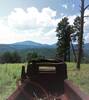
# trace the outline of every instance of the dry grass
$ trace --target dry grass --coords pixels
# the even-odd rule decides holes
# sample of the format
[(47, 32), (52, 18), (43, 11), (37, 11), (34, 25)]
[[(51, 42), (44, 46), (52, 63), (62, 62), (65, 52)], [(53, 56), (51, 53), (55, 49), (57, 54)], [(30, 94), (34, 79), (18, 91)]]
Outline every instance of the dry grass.
[(67, 63), (68, 67), (67, 69), (68, 71), (68, 76), (69, 80), (71, 80), (80, 87), (80, 89), (86, 93), (87, 94), (89, 94), (89, 64), (81, 64), (81, 70), (80, 71), (76, 70), (76, 64), (74, 63)]
[(0, 64), (0, 100), (6, 100), (6, 97), (10, 95), (12, 92), (13, 91), (15, 90), (16, 86), (16, 81), (19, 77), (20, 79), (21, 68), (22, 64)]
[[(21, 72), (21, 66), (24, 64), (0, 64), (0, 100), (6, 100), (7, 97), (15, 90), (16, 86), (16, 80), (20, 78)], [(76, 64), (72, 63), (67, 63), (68, 67), (67, 66), (68, 72), (68, 78), (71, 80), (81, 88), (81, 90), (82, 90), (88, 94), (89, 94), (89, 64), (81, 64), (81, 70), (79, 71), (76, 70)]]

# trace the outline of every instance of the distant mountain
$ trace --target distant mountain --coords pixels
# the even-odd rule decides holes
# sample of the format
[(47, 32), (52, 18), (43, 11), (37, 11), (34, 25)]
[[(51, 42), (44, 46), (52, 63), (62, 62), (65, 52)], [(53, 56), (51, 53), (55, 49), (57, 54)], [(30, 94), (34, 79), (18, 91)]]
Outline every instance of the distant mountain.
[(24, 41), (22, 42), (18, 42), (10, 45), (10, 46), (15, 48), (18, 49), (22, 49), (35, 48), (53, 48), (55, 46), (53, 45), (43, 44), (31, 41)]
[(85, 43), (83, 47), (88, 50), (89, 50), (89, 43), (86, 43), (86, 45)]
[(11, 45), (4, 44), (0, 44), (0, 52), (11, 51), (15, 50), (16, 49), (10, 46)]
[(54, 43), (53, 45), (44, 44), (38, 43), (31, 41), (21, 41), (23, 42), (18, 42), (11, 44), (0, 44), (0, 52), (10, 51), (19, 50), (29, 49), (36, 48), (55, 48), (55, 47)]
[(13, 45), (20, 45), (33, 46), (41, 46), (42, 44), (36, 42), (30, 41), (25, 41), (21, 42), (17, 42), (12, 44)]
[[(37, 49), (42, 48), (56, 48), (56, 43), (51, 45), (38, 43), (37, 42), (29, 41), (21, 41), (23, 42), (18, 42), (11, 44), (0, 44), (0, 52), (10, 51), (19, 50), (33, 49), (39, 48)], [(84, 46), (84, 50), (87, 54), (89, 51), (89, 43), (88, 43), (84, 44), (83, 48)], [(76, 45), (73, 46), (76, 48)]]
[[(19, 42), (11, 44), (0, 44), (0, 55), (4, 52), (9, 51), (10, 52), (14, 51), (18, 51), (22, 58), (24, 59), (28, 53), (29, 52), (37, 52), (38, 54), (43, 56), (47, 58), (52, 58), (50, 59), (55, 58), (56, 52), (56, 46), (57, 48), (56, 43), (51, 45), (38, 43), (31, 41), (22, 41), (24, 42)], [(84, 49), (84, 53), (88, 59), (89, 57), (89, 43), (87, 43), (83, 45)], [(77, 47), (77, 46), (78, 45), (74, 45), (75, 51)]]

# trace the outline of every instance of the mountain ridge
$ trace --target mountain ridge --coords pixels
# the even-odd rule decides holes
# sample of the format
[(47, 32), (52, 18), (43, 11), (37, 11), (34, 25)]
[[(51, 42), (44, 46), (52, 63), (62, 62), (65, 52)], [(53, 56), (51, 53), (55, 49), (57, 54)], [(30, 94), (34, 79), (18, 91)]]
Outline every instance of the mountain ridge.
[(0, 44), (0, 52), (11, 51), (17, 50), (21, 50), (33, 48), (55, 48), (55, 46), (54, 44), (52, 45), (47, 44), (43, 44), (31, 41), (21, 41), (23, 42), (19, 42), (8, 44)]
[[(0, 44), (0, 52), (7, 51), (21, 50), (33, 48), (37, 49), (35, 48), (56, 48), (56, 43), (52, 44), (48, 45), (50, 44), (43, 44), (31, 41), (21, 41), (23, 42), (19, 42), (8, 44)], [(87, 50), (88, 52), (89, 48), (89, 43), (85, 43), (83, 46), (84, 50), (86, 51)]]
[[(24, 59), (25, 56), (26, 58), (26, 55), (30, 52), (37, 52), (38, 54), (50, 59), (54, 58), (56, 54), (56, 46), (57, 48), (56, 43), (51, 45), (47, 44), (35, 43), (37, 42), (29, 41), (24, 41), (22, 42), (18, 42), (10, 44), (0, 44), (0, 57), (4, 52), (8, 52), (6, 51), (11, 52), (15, 51), (19, 52), (20, 56)], [(89, 57), (89, 52), (88, 54), (89, 50), (89, 43), (87, 43), (83, 45), (85, 55), (87, 56), (85, 57)], [(77, 46), (78, 45), (74, 45), (75, 51), (77, 47)]]

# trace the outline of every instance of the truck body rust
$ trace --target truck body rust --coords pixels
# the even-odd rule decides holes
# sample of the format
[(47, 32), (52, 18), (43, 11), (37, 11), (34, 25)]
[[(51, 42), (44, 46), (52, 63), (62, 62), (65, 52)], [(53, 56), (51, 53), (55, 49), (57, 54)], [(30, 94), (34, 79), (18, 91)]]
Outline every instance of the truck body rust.
[(24, 66), (22, 66), (21, 81), (21, 83), (17, 88), (12, 95), (9, 96), (7, 100), (89, 100), (89, 96), (86, 95), (82, 92), (81, 92), (79, 88), (78, 88), (71, 82), (67, 79), (67, 65), (61, 60), (45, 60), (47, 59), (43, 60), (42, 59), (40, 60), (33, 60), (28, 63), (27, 68), (26, 70)]

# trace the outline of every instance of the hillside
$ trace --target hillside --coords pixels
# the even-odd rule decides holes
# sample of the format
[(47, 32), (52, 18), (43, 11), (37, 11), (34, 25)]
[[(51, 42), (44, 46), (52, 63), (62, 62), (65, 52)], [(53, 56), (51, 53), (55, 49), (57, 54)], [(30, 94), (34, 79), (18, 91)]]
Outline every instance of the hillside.
[(22, 41), (24, 42), (19, 42), (11, 44), (0, 44), (0, 52), (11, 51), (18, 50), (22, 50), (36, 48), (55, 48), (55, 45), (53, 44), (54, 45), (42, 44), (30, 41)]
[(24, 42), (19, 42), (11, 44), (0, 44), (0, 54), (4, 53), (2, 52), (10, 51), (8, 52), (18, 51), (22, 58), (26, 56), (28, 53), (29, 52), (36, 52), (40, 55), (45, 56), (47, 58), (54, 58), (56, 54), (56, 45), (55, 44), (51, 45), (46, 44), (42, 44), (30, 41), (22, 41)]
[[(19, 42), (11, 44), (0, 44), (0, 54), (2, 54), (2, 53), (7, 51), (11, 52), (14, 51), (18, 51), (22, 57), (27, 55), (28, 52), (36, 52), (40, 55), (45, 56), (47, 58), (54, 58), (56, 54), (56, 44), (52, 44), (52, 45), (37, 43), (32, 41), (21, 41), (23, 42)], [(84, 54), (88, 59), (89, 57), (89, 52), (88, 54), (89, 50), (89, 43), (85, 43), (87, 44), (84, 44), (83, 49), (84, 47)], [(74, 46), (76, 50), (76, 45), (74, 45)], [(73, 55), (72, 53), (71, 57)]]

